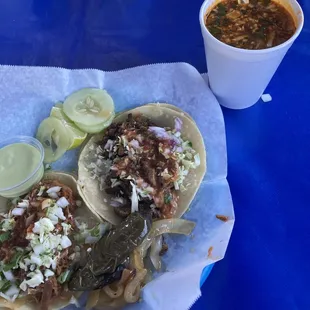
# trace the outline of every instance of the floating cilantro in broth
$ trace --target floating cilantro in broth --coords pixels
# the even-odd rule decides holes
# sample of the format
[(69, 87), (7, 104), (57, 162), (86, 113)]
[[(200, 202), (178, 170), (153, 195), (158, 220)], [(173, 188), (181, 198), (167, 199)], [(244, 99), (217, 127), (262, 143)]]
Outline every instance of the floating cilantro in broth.
[(206, 26), (211, 34), (220, 41), (234, 47), (245, 49), (264, 49), (279, 45), (288, 40), (294, 34), (296, 27), (292, 16), (282, 5), (275, 1), (269, 0), (251, 0), (247, 3), (240, 3), (236, 0), (224, 0), (215, 4), (211, 10), (207, 15), (205, 21)]
[(227, 13), (227, 9), (226, 5), (222, 4), (224, 3), (219, 3), (217, 6), (217, 11), (219, 16), (223, 16)]
[(209, 27), (209, 30), (211, 34), (217, 38), (220, 37), (221, 33), (221, 30), (218, 28), (214, 26), (212, 27), (213, 26)]
[(9, 239), (9, 238), (11, 234), (11, 232), (9, 231), (7, 231), (0, 234), (0, 243), (2, 243)]
[(262, 0), (262, 3), (266, 6), (268, 6), (270, 4), (271, 0)]

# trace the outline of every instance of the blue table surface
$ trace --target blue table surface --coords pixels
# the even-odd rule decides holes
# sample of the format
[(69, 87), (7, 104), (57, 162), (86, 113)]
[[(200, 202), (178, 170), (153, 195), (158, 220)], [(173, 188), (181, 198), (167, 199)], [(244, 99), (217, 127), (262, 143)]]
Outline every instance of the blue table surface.
[[(216, 264), (202, 288), (202, 296), (192, 309), (225, 310), (310, 309), (310, 266), (309, 262), (310, 246), (310, 194), (306, 192), (310, 187), (310, 56), (310, 27), (307, 20), (310, 16), (310, 1), (300, 0), (306, 19), (304, 30), (287, 55), (266, 91), (274, 97), (271, 103), (261, 103), (242, 111), (223, 109), (226, 125), (228, 152), (228, 177), (235, 207), (236, 223), (225, 259)], [(77, 0), (22, 0), (0, 0), (0, 63), (14, 65), (57, 66), (71, 68), (96, 68), (106, 70), (114, 70), (146, 64), (164, 62), (189, 62), (201, 72), (206, 72), (203, 43), (198, 20), (198, 13), (202, 0), (92, 0), (87, 1)]]

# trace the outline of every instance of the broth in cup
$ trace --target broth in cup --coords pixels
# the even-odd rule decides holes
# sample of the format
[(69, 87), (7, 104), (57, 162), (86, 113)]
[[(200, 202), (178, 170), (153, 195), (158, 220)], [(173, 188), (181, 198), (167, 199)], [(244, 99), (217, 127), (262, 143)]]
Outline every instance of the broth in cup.
[(282, 44), (293, 36), (296, 30), (296, 26), (293, 18), (289, 12), (280, 4), (274, 1), (268, 0), (252, 0), (247, 1), (235, 0), (224, 0), (214, 6), (210, 12), (205, 17), (205, 24), (210, 33), (216, 38), (222, 42), (234, 47), (239, 48), (252, 50), (267, 49)]

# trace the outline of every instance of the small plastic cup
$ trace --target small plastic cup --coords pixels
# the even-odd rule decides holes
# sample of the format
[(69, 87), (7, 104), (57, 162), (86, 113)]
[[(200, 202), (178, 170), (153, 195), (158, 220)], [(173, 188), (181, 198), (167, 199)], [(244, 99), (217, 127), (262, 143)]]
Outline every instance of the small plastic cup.
[(35, 168), (31, 171), (27, 177), (12, 186), (4, 188), (0, 188), (0, 196), (8, 198), (14, 198), (22, 195), (28, 193), (32, 186), (37, 183), (42, 179), (44, 172), (44, 167), (43, 163), (44, 155), (44, 149), (41, 143), (36, 139), (32, 137), (24, 136), (14, 136), (16, 137), (9, 138), (0, 142), (0, 149), (10, 145), (18, 143), (22, 143), (27, 144), (33, 146), (37, 150), (39, 154), (39, 158), (38, 163)]
[(302, 9), (296, 0), (277, 0), (277, 2), (283, 5), (291, 14), (294, 19), (297, 29), (293, 36), (288, 40), (280, 45), (271, 48), (259, 50), (249, 50), (232, 47), (218, 40), (210, 33), (205, 25), (205, 17), (220, 0), (205, 0), (201, 7), (199, 17), (205, 49), (208, 71), (210, 87), (221, 105), (233, 109), (241, 109), (249, 107), (253, 105), (258, 101), (277, 69), (285, 55), (302, 30), (304, 22), (304, 17)]

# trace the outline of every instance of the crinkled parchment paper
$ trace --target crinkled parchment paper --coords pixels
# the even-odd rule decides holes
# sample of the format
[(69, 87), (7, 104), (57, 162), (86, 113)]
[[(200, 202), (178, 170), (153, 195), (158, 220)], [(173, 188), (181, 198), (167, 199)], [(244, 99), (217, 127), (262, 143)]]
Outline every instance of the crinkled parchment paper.
[[(226, 180), (227, 168), (226, 147), (224, 123), (222, 113), (218, 103), (201, 75), (190, 65), (184, 63), (162, 64), (145, 66), (114, 72), (105, 72), (91, 69), (77, 70), (69, 70), (60, 68), (0, 66), (0, 100), (1, 114), (0, 133), (3, 138), (16, 135), (29, 135), (34, 136), (39, 123), (49, 115), (51, 107), (58, 101), (63, 101), (66, 96), (80, 88), (89, 87), (97, 87), (106, 89), (111, 95), (115, 102), (116, 110), (119, 111), (152, 102), (166, 102), (176, 105), (190, 114), (196, 122), (203, 136), (207, 152), (207, 173), (199, 191), (194, 200), (189, 211), (184, 217), (197, 223), (192, 236), (170, 236), (169, 241), (169, 250), (164, 259), (168, 271), (146, 285), (143, 291), (143, 302), (126, 307), (133, 310), (146, 310), (150, 309), (163, 310), (178, 310), (189, 309), (200, 295), (200, 276), (204, 267), (219, 260), (224, 256), (234, 223), (234, 211), (229, 186)], [(78, 149), (66, 153), (64, 157), (54, 164), (52, 168), (70, 171), (77, 169), (77, 159)], [(229, 222), (220, 221), (216, 218), (217, 214), (229, 216)]]

